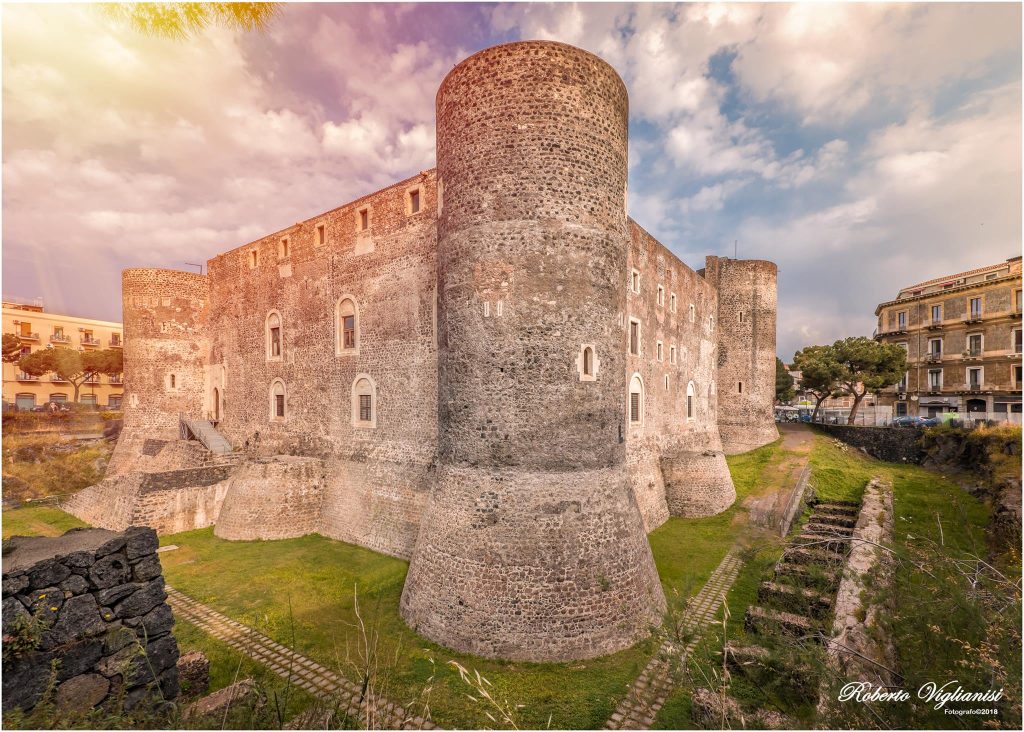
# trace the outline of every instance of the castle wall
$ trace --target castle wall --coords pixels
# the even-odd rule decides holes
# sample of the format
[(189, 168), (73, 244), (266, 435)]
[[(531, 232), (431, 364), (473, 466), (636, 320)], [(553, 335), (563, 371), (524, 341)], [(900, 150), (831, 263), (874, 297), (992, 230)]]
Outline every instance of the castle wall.
[[(206, 397), (208, 414), (219, 411), (218, 429), (252, 457), (286, 454), (329, 459), (318, 532), (408, 558), (411, 554), (436, 448), (436, 350), (434, 329), (436, 234), (435, 174), (430, 171), (210, 260), (212, 342)], [(375, 428), (353, 425), (353, 386), (359, 376), (367, 376), (377, 386), (374, 403)], [(356, 349), (339, 349), (336, 304), (347, 297), (356, 303), (358, 339)], [(281, 319), (282, 351), (280, 359), (268, 357), (266, 321), (272, 311)], [(287, 413), (283, 420), (272, 419), (270, 390), (275, 378), (285, 383)], [(368, 517), (389, 514), (400, 501), (406, 520), (382, 532)], [(421, 210), (413, 215), (408, 208), (408, 192), (419, 190)], [(359, 211), (368, 209), (368, 230), (359, 233)], [(288, 243), (287, 256), (281, 256), (284, 238)]]
[[(628, 355), (627, 378), (639, 375), (643, 384), (643, 421), (628, 424), (626, 443), (632, 484), (650, 531), (669, 516), (702, 516), (716, 514), (731, 505), (736, 496), (722, 450), (718, 429), (716, 369), (717, 290), (634, 222), (630, 220), (629, 262), (624, 284), (627, 294), (626, 329), (632, 318), (640, 322), (640, 355)], [(687, 417), (688, 386), (693, 383), (693, 416)], [(639, 272), (639, 292), (634, 291), (632, 273)]]
[[(447, 75), (437, 95), (438, 173), (444, 196), (438, 225), (439, 349), (438, 359), (439, 427), (437, 484), (424, 517), (400, 605), (402, 615), (416, 631), (449, 647), (486, 656), (534, 660), (561, 660), (603, 655), (633, 644), (659, 622), (664, 600), (633, 493), (629, 488), (622, 434), (625, 398), (624, 331), (618, 317), (626, 310), (622, 282), (628, 239), (625, 211), (627, 104), (625, 87), (613, 69), (595, 56), (561, 43), (534, 42), (502, 45), (471, 56)], [(592, 380), (581, 379), (578, 367), (581, 348), (592, 346), (599, 367)]]
[(286, 456), (280, 456), (269, 460), (261, 460), (241, 466), (228, 480), (222, 506), (216, 521), (214, 534), (221, 538), (237, 540), (266, 540), (292, 538), (316, 532), (319, 527), (324, 480), (324, 462), (318, 459)]
[(738, 260), (710, 256), (706, 258), (705, 276), (719, 291), (719, 427), (726, 454), (734, 454), (757, 448), (778, 439), (778, 431), (774, 421), (773, 409), (775, 390), (777, 267), (774, 263), (761, 260)]

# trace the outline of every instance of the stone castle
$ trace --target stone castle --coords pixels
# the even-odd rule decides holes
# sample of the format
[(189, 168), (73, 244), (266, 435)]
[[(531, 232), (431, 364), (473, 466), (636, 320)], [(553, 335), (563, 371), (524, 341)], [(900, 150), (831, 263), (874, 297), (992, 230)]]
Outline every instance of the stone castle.
[(519, 42), (487, 49), (459, 63), (444, 79), (436, 98), (437, 168), (210, 259), (207, 274), (138, 268), (123, 272), (126, 392), (123, 429), (105, 480), (72, 498), (69, 511), (95, 525), (115, 529), (143, 523), (165, 533), (208, 526), (225, 539), (277, 539), (315, 532), (410, 560), (400, 613), (423, 636), (459, 651), (518, 660), (566, 660), (599, 656), (630, 646), (660, 622), (665, 603), (646, 534), (672, 516), (705, 516), (724, 511), (736, 498), (724, 457), (777, 439), (772, 410), (775, 368), (776, 266), (769, 262), (710, 257), (695, 273), (626, 215), (628, 92), (611, 66), (585, 51), (554, 42)]

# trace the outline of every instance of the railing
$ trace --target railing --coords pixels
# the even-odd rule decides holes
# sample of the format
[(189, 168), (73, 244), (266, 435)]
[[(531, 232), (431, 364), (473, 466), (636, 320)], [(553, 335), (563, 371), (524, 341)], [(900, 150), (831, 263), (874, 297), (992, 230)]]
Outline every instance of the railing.
[(981, 391), (983, 386), (981, 382), (972, 381), (968, 383), (967, 387), (969, 391)]
[(91, 346), (100, 346), (100, 341), (94, 337), (88, 336), (83, 336), (81, 339), (81, 344)]
[(123, 375), (109, 375), (109, 383), (114, 384), (123, 384)]
[(71, 337), (66, 335), (52, 334), (49, 339), (51, 342), (58, 343), (71, 343)]
[(41, 339), (38, 333), (20, 332), (19, 337), (23, 340), (33, 340), (37, 341)]
[(40, 377), (33, 375), (22, 372), (18, 372), (16, 378), (19, 381), (38, 381)]
[(983, 315), (981, 311), (973, 311), (965, 317), (965, 323), (981, 322), (983, 319)]
[(112, 337), (109, 341), (109, 348), (123, 348), (123, 343), (120, 338)]
[(51, 382), (62, 383), (68, 383), (68, 380), (58, 374), (53, 374), (50, 378)]
[(927, 325), (927, 329), (934, 329), (941, 328), (944, 322), (940, 319), (938, 320), (932, 319)]
[(86, 378), (82, 383), (87, 384), (97, 384), (101, 383), (100, 375), (94, 374)]
[(930, 352), (926, 354), (926, 355), (924, 360), (929, 363), (939, 363), (942, 359), (942, 352)]

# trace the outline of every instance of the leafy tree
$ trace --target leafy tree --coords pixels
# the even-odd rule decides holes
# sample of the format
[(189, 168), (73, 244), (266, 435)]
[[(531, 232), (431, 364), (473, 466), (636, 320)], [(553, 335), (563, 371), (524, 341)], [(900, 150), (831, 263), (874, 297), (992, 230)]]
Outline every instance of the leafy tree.
[(801, 373), (800, 388), (815, 397), (816, 402), (811, 421), (817, 421), (821, 404), (826, 398), (838, 396), (843, 393), (839, 381), (842, 369), (835, 356), (833, 346), (814, 345), (803, 349), (794, 355), (794, 364)]
[(184, 40), (199, 34), (210, 26), (217, 25), (244, 31), (265, 30), (280, 8), (280, 3), (272, 2), (155, 2), (136, 3), (108, 3), (100, 6), (109, 17), (126, 22), (139, 32), (149, 35)]
[(71, 383), (74, 389), (73, 402), (79, 402), (80, 386), (97, 373), (111, 375), (121, 373), (123, 369), (123, 356), (120, 350), (110, 349), (83, 352), (67, 348), (48, 348), (36, 351), (21, 358), (18, 363), (23, 372), (35, 376), (42, 376), (48, 373), (53, 373)]
[(776, 400), (780, 402), (789, 402), (794, 398), (795, 394), (793, 377), (789, 373), (785, 365), (781, 359), (776, 356), (776, 367), (775, 388)]
[(16, 334), (10, 333), (4, 333), (2, 340), (2, 361), (5, 363), (17, 363), (21, 357), (21, 351), (22, 347), (21, 340)]
[(884, 344), (867, 337), (859, 336), (836, 341), (831, 347), (836, 361), (841, 367), (838, 379), (841, 389), (855, 398), (847, 423), (853, 425), (862, 399), (870, 391), (875, 391), (897, 383), (906, 371), (906, 351), (896, 344)]

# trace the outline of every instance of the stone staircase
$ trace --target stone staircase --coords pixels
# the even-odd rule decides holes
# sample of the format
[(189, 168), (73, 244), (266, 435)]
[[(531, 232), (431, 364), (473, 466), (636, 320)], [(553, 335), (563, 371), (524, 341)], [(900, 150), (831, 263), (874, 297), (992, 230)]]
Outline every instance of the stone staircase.
[(230, 443), (214, 426), (209, 420), (191, 419), (181, 416), (180, 421), (180, 432), (182, 439), (195, 439), (202, 443), (211, 453), (218, 455), (227, 455), (232, 453), (233, 449)]

